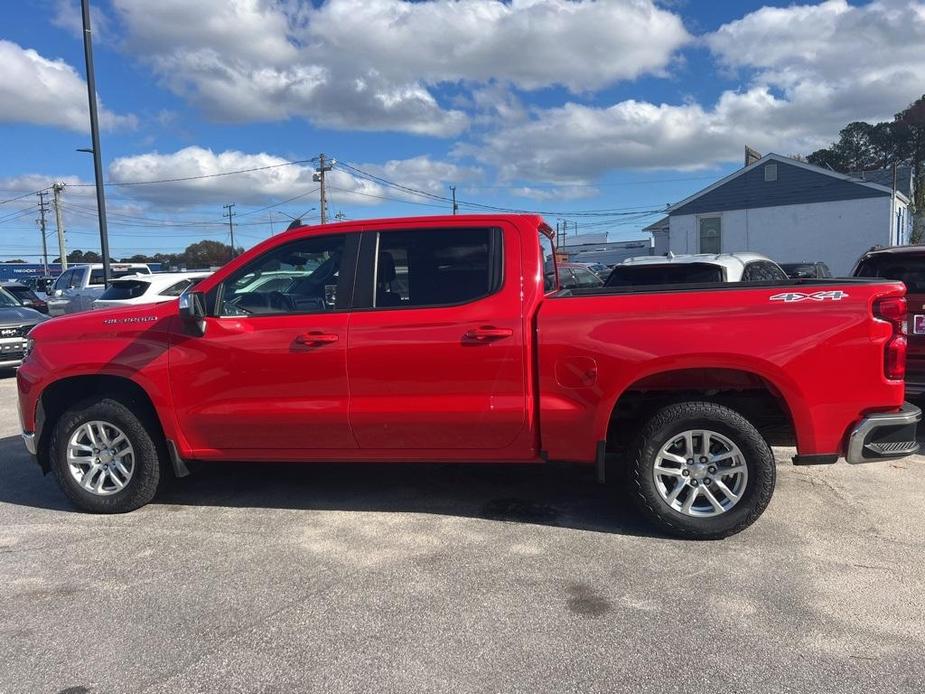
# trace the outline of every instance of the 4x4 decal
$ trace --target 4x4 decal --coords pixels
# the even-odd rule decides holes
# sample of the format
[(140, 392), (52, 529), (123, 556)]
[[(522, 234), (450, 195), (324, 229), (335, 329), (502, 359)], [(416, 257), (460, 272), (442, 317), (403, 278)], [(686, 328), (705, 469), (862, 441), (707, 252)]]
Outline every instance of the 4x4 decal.
[(819, 302), (828, 300), (837, 301), (849, 297), (846, 292), (839, 290), (834, 290), (830, 291), (823, 291), (811, 293), (795, 292), (787, 292), (773, 295), (768, 299), (771, 301), (781, 301), (789, 303), (805, 301), (806, 300)]

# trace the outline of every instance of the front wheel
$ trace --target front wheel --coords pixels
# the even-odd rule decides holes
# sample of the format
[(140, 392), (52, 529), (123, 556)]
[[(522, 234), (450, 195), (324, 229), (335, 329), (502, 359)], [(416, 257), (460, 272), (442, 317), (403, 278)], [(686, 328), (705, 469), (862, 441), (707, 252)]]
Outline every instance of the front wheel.
[(68, 410), (56, 422), (50, 441), (51, 465), (59, 485), (70, 500), (82, 510), (98, 513), (123, 513), (139, 508), (153, 499), (164, 474), (153, 428), (148, 425), (120, 401), (108, 398), (85, 400)]
[(635, 445), (632, 466), (635, 498), (642, 511), (669, 534), (689, 539), (719, 539), (739, 532), (753, 523), (763, 512), (770, 501), (776, 481), (776, 466), (770, 447), (756, 429), (742, 416), (729, 408), (710, 402), (684, 402), (665, 407), (646, 423)]

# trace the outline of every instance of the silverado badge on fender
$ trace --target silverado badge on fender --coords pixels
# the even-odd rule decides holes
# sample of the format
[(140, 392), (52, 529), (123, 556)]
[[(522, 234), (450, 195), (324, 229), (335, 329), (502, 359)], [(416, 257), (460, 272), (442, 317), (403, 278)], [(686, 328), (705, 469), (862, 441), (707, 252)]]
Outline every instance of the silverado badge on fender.
[(807, 300), (819, 302), (828, 300), (837, 301), (849, 297), (846, 292), (838, 290), (832, 291), (821, 291), (808, 294), (801, 292), (787, 292), (774, 295), (769, 298), (770, 301), (781, 301), (790, 303), (795, 302), (799, 302)]

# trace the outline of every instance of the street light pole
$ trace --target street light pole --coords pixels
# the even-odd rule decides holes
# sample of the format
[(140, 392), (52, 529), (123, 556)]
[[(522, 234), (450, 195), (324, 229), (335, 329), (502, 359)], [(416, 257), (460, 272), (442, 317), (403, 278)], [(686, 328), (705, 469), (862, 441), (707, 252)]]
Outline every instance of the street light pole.
[(111, 278), (110, 263), (110, 258), (101, 157), (95, 78), (92, 51), (92, 37), (89, 0), (81, 0), (83, 33), (89, 107), (92, 146), (101, 248), (104, 279), (104, 285), (108, 286)]

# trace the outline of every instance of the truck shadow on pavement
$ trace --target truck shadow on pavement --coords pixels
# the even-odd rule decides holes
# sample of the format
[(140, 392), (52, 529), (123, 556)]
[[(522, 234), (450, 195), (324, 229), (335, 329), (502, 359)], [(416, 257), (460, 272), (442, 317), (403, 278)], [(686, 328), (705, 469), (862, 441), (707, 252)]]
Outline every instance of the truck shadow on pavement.
[[(471, 464), (325, 463), (209, 463), (194, 464), (191, 476), (171, 482), (151, 505), (172, 505), (397, 513), (421, 513), (570, 528), (636, 536), (662, 536), (641, 518), (631, 504), (628, 490), (610, 485), (606, 487), (596, 484), (593, 469), (567, 466)], [(0, 438), (0, 503), (78, 514), (62, 493), (51, 475), (45, 477), (25, 452), (18, 436)]]

